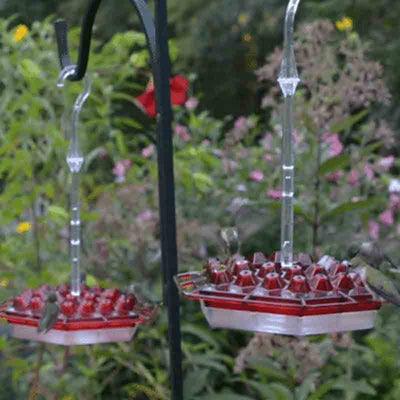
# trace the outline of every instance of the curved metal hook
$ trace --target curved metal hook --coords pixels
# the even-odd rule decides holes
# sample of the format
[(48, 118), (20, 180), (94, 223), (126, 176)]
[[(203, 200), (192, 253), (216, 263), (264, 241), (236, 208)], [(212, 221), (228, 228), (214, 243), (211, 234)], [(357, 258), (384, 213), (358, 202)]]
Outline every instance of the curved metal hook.
[[(77, 81), (82, 79), (86, 72), (88, 63), (90, 48), (93, 27), (95, 19), (101, 0), (92, 0), (83, 19), (78, 60), (76, 67), (76, 71), (66, 77), (72, 81)], [(147, 39), (147, 44), (153, 66), (157, 65), (157, 59), (156, 36), (154, 23), (152, 17), (145, 1), (143, 0), (129, 0), (138, 13), (144, 31)], [(67, 25), (64, 19), (59, 19), (54, 22), (58, 48), (59, 57), (61, 68), (63, 69), (71, 65), (69, 54), (67, 36)]]

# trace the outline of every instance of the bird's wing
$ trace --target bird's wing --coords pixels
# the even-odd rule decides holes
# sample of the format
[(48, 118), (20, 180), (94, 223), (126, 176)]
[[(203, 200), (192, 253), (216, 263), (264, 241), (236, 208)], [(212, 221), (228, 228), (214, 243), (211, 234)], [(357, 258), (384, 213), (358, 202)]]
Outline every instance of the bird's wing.
[(381, 288), (375, 286), (368, 283), (368, 284), (373, 291), (378, 295), (389, 302), (399, 307), (400, 307), (400, 298), (395, 295), (388, 292), (387, 292)]
[[(59, 312), (59, 308), (57, 304), (54, 304), (50, 305), (46, 305), (39, 323), (37, 330), (38, 333), (47, 333), (57, 321)], [(53, 306), (55, 306), (54, 310), (52, 310)]]
[(367, 268), (367, 273), (366, 280), (368, 285), (373, 291), (386, 300), (400, 307), (400, 294), (397, 286), (394, 281), (378, 270), (370, 267)]
[(45, 330), (46, 326), (46, 319), (42, 317), (39, 322), (39, 324), (37, 328), (37, 332), (40, 333), (41, 333)]

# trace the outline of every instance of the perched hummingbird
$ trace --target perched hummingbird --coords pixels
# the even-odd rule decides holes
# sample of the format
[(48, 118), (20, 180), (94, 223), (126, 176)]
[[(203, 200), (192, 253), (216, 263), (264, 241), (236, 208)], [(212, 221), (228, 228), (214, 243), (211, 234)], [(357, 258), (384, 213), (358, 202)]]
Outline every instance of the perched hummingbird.
[(393, 264), (389, 257), (384, 255), (378, 247), (373, 243), (367, 242), (360, 245), (361, 246), (352, 245), (350, 248), (348, 253), (352, 269), (359, 273), (365, 284), (370, 290), (389, 302), (400, 307), (400, 291), (395, 279), (391, 278), (390, 271), (399, 271), (397, 266)]
[(372, 267), (378, 269), (383, 272), (395, 272), (400, 273), (400, 268), (392, 262), (389, 256), (383, 253), (381, 249), (373, 242), (365, 242), (360, 245), (356, 244), (351, 245), (348, 251), (348, 255), (350, 259), (354, 259), (354, 260), (358, 265), (362, 262), (369, 264)]
[(240, 258), (240, 243), (239, 238), (238, 231), (236, 227), (227, 227), (220, 230), (220, 237), (223, 249), (224, 256), (226, 257), (226, 261), (225, 261), (228, 271), (232, 270), (236, 260)]
[(220, 236), (222, 243), (225, 256), (230, 257), (234, 255), (239, 254), (240, 246), (239, 237), (238, 233), (237, 228), (233, 227), (225, 227), (227, 228), (222, 228), (220, 231)]
[(38, 333), (47, 333), (52, 327), (56, 322), (58, 317), (59, 311), (59, 307), (57, 303), (57, 297), (54, 292), (50, 292), (46, 301), (44, 310), (41, 317), (37, 330)]

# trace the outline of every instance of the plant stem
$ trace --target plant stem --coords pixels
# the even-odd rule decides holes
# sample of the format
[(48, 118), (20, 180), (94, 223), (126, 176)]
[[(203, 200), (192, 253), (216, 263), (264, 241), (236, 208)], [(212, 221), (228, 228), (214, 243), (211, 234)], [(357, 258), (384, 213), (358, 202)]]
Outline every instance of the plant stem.
[(312, 250), (313, 256), (316, 257), (317, 255), (317, 250), (319, 243), (320, 214), (320, 210), (321, 182), (319, 171), (321, 164), (321, 137), (320, 130), (318, 130), (317, 137), (317, 151), (316, 174), (316, 178), (314, 188), (314, 198), (315, 196), (314, 207), (313, 229)]
[(32, 228), (34, 240), (35, 249), (36, 257), (36, 261), (37, 271), (41, 271), (40, 245), (39, 228), (38, 217), (36, 213), (35, 201), (35, 197), (34, 195), (35, 191), (35, 187), (37, 187), (37, 183), (34, 175), (33, 173), (33, 178), (32, 201), (31, 205), (32, 211)]
[(45, 350), (46, 345), (43, 343), (41, 343), (38, 350), (38, 355), (36, 364), (33, 372), (34, 374), (29, 395), (29, 400), (33, 400), (36, 399), (37, 395), (40, 391), (40, 369), (43, 362), (43, 358)]

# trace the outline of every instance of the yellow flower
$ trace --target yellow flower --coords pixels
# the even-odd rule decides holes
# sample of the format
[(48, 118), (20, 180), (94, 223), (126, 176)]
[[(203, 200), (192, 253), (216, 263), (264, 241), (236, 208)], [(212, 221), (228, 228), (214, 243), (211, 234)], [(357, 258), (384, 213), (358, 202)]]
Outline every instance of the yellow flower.
[(252, 38), (251, 34), (247, 33), (246, 33), (242, 36), (242, 40), (246, 42), (250, 42), (252, 39)]
[(31, 223), (26, 221), (25, 221), (18, 224), (16, 229), (18, 233), (23, 233), (30, 230), (31, 228)]
[(249, 19), (250, 19), (248, 14), (243, 13), (239, 15), (238, 19), (238, 23), (241, 25), (246, 25), (248, 23)]
[(10, 281), (6, 278), (2, 278), (1, 280), (0, 278), (0, 287), (7, 287), (7, 286), (9, 282)]
[(353, 20), (349, 17), (344, 17), (340, 20), (336, 21), (336, 26), (339, 31), (345, 31), (352, 30), (353, 26)]
[(20, 41), (25, 37), (28, 32), (28, 28), (26, 25), (20, 24), (20, 26), (19, 24), (14, 32), (13, 37), (15, 41)]

